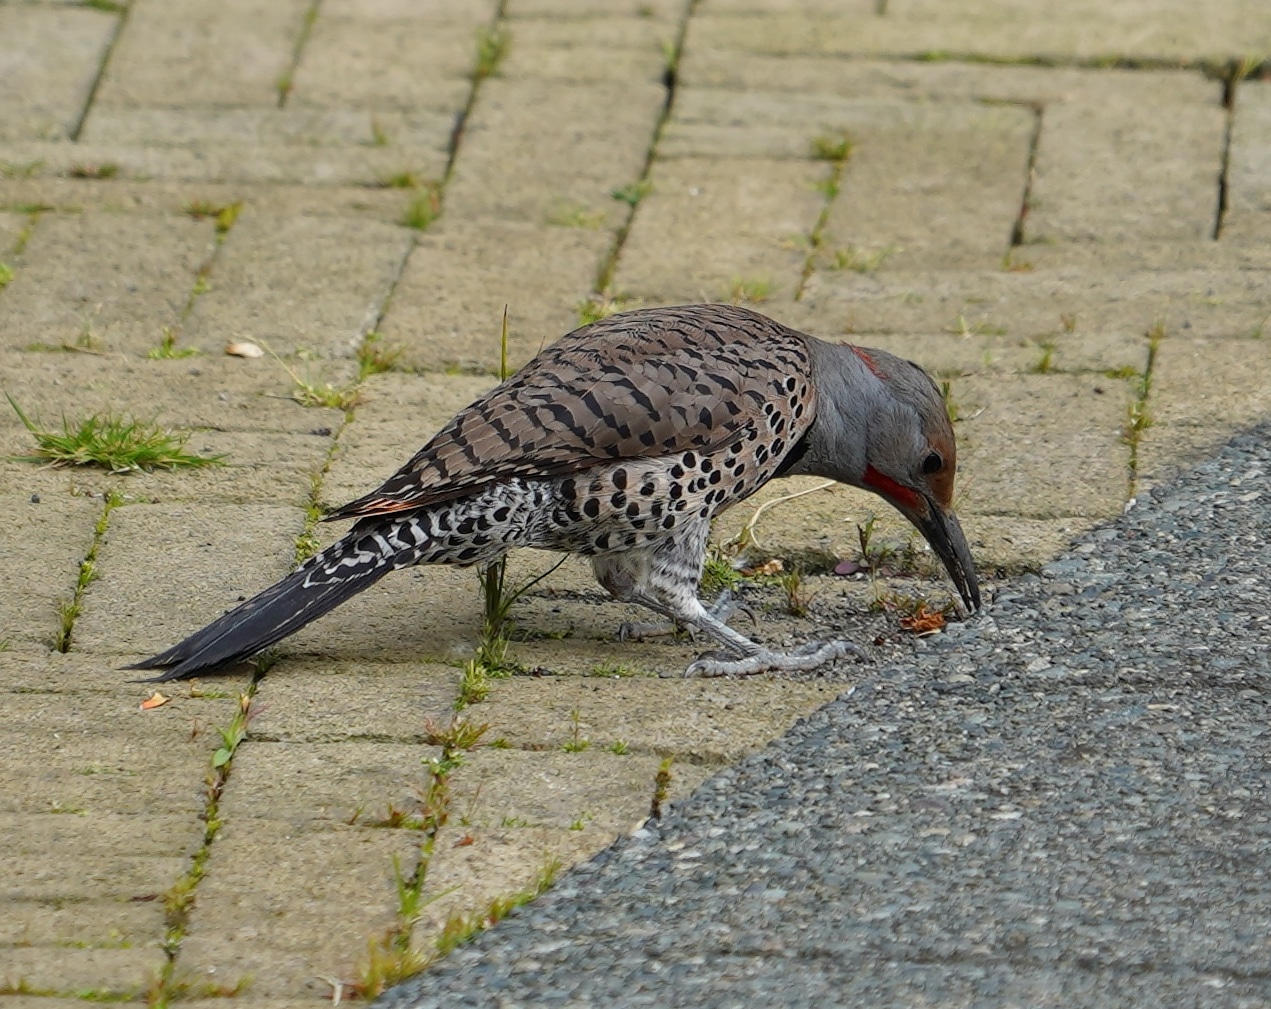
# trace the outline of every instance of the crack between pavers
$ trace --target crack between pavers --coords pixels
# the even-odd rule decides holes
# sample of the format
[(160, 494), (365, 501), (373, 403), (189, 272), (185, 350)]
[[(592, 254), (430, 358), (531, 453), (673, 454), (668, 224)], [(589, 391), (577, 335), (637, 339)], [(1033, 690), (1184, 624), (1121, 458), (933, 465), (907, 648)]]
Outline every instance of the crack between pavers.
[(1008, 263), (1013, 250), (1023, 245), (1025, 241), (1025, 226), (1031, 203), (1033, 186), (1035, 182), (1037, 158), (1043, 126), (1044, 105), (1029, 103), (1034, 115), (1034, 125), (1031, 137), (1025, 166), (1024, 183), (1020, 201), (1020, 209), (1013, 225), (1006, 257)]
[(825, 180), (820, 184), (825, 200), (817, 219), (807, 238), (808, 251), (794, 295), (796, 303), (803, 299), (808, 284), (816, 270), (816, 259), (822, 248), (833, 205), (840, 193), (843, 175), (852, 152), (853, 144), (844, 130), (837, 141), (830, 135), (815, 138), (812, 142), (814, 153), (823, 150), (838, 155), (828, 159), (829, 171)]
[[(446, 165), (440, 185), (444, 195), (444, 187), (452, 176), (467, 123), (476, 103), (482, 83), (497, 71), (497, 58), (493, 66), (484, 66), (480, 53), (471, 75), (472, 83), (464, 108), (458, 113), (449, 139)], [(479, 46), (488, 42), (496, 46), (505, 45), (510, 36), (507, 26), (506, 10), (507, 0), (499, 0), (490, 23), (480, 37)]]
[(130, 4), (121, 4), (118, 10), (118, 19), (115, 30), (107, 46), (97, 73), (90, 88), (82, 110), (74, 126), (68, 136), (70, 141), (77, 143), (90, 113), (119, 40), (126, 26), (130, 12)]
[(204, 806), (199, 818), (204, 822), (203, 837), (186, 870), (164, 894), (164, 935), (161, 945), (166, 959), (146, 991), (146, 1003), (152, 1009), (166, 1009), (173, 1002), (183, 998), (222, 997), (239, 994), (250, 981), (246, 974), (233, 986), (198, 984), (179, 978), (177, 974), (179, 956), (191, 913), (196, 905), (198, 889), (207, 871), (207, 864), (223, 824), (219, 814), (219, 804), (230, 778), (234, 759), (238, 749), (247, 738), (247, 728), (252, 714), (251, 706), (263, 677), (276, 659), (276, 653), (268, 652), (255, 659), (252, 679), (238, 698), (236, 711), (226, 728), (217, 727), (221, 745), (211, 754), (209, 774), (205, 781)]
[(83, 600), (88, 586), (97, 578), (96, 559), (109, 527), (110, 516), (114, 509), (124, 504), (124, 499), (116, 490), (112, 489), (103, 493), (103, 508), (95, 523), (93, 539), (84, 557), (77, 567), (76, 583), (70, 598), (59, 603), (59, 627), (52, 642), (53, 649), (60, 653), (66, 653), (70, 650), (75, 625), (82, 611)]
[(655, 125), (640, 174), (635, 184), (636, 199), (631, 203), (626, 218), (615, 233), (614, 240), (605, 258), (598, 269), (593, 294), (594, 299), (606, 300), (610, 298), (609, 289), (619, 261), (632, 227), (640, 203), (651, 187), (651, 175), (658, 147), (673, 110), (678, 91), (678, 71), (691, 21), (701, 0), (689, 0), (670, 50), (663, 76), (663, 83), (666, 93), (663, 108)]
[(1222, 103), (1225, 114), (1224, 132), (1217, 189), (1214, 225), (1211, 237), (1215, 241), (1220, 240), (1228, 207), (1230, 158), (1239, 84), (1251, 70), (1248, 61), (1233, 61), (1225, 80)]
[(1164, 323), (1158, 321), (1144, 333), (1148, 343), (1144, 370), (1139, 374), (1134, 398), (1127, 408), (1127, 417), (1121, 440), (1129, 447), (1126, 499), (1127, 506), (1134, 501), (1138, 488), (1140, 461), (1139, 455), (1143, 434), (1151, 424), (1150, 411), (1150, 398), (1155, 366), (1160, 345), (1165, 336)]
[(294, 78), (313, 28), (318, 18), (323, 0), (312, 0), (306, 12), (287, 67), (276, 84), (278, 95), (277, 108), (283, 109), (294, 87)]

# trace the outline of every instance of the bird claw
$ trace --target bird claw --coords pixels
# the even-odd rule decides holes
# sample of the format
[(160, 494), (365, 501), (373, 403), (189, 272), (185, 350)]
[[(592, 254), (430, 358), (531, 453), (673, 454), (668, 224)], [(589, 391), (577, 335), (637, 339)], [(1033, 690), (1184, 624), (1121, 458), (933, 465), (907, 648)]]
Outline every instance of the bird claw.
[(734, 677), (751, 676), (766, 672), (796, 672), (813, 670), (827, 663), (853, 655), (862, 660), (867, 658), (866, 653), (854, 643), (840, 640), (825, 642), (811, 642), (787, 652), (777, 652), (762, 648), (753, 655), (730, 659), (717, 653), (708, 653), (689, 665), (684, 672), (684, 677)]

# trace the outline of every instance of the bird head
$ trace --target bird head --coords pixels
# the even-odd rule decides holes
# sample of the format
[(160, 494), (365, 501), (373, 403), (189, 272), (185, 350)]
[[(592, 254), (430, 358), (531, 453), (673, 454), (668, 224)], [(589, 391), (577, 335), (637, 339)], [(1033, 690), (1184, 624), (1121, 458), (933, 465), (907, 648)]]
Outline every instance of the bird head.
[(956, 441), (943, 397), (932, 379), (916, 365), (886, 352), (847, 345), (837, 346), (814, 341), (813, 362), (819, 373), (817, 414), (802, 464), (795, 470), (827, 476), (872, 491), (890, 502), (919, 530), (942, 561), (968, 609), (979, 609), (981, 600), (976, 569), (964, 534), (952, 506), (956, 468)]

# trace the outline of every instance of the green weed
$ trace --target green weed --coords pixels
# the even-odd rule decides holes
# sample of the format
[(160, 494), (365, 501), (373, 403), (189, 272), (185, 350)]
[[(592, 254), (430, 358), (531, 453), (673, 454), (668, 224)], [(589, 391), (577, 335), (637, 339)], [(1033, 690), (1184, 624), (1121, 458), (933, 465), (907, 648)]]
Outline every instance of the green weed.
[(652, 190), (652, 184), (650, 180), (642, 179), (614, 189), (609, 193), (613, 199), (625, 203), (634, 209)]
[(440, 184), (430, 181), (422, 184), (422, 192), (410, 201), (401, 221), (404, 226), (420, 231), (426, 231), (442, 213), (442, 192)]
[(94, 415), (77, 422), (62, 418), (62, 432), (41, 429), (20, 408), (12, 396), (6, 393), (6, 397), (23, 424), (36, 441), (36, 455), (19, 457), (20, 461), (43, 462), (54, 466), (97, 465), (115, 473), (143, 470), (199, 467), (219, 464), (224, 456), (206, 457), (184, 451), (189, 436), (112, 414)]
[(176, 344), (177, 334), (175, 328), (168, 326), (164, 326), (162, 332), (159, 346), (150, 349), (147, 353), (147, 358), (152, 360), (165, 359), (180, 359), (196, 355), (200, 352), (195, 348), (178, 348)]
[(385, 345), (382, 334), (372, 331), (367, 333), (357, 351), (356, 357), (359, 368), (358, 379), (359, 383), (372, 375), (395, 371), (404, 352), (402, 347)]
[(476, 61), (472, 75), (474, 82), (479, 82), (489, 77), (496, 75), (501, 64), (510, 50), (511, 40), (510, 33), (504, 28), (496, 26), (480, 29), (477, 34), (477, 52)]
[(112, 163), (104, 163), (99, 165), (80, 164), (71, 166), (67, 171), (67, 175), (72, 178), (89, 179), (111, 179), (119, 174), (119, 166)]
[(731, 280), (728, 296), (731, 303), (737, 305), (742, 303), (761, 304), (768, 301), (775, 287), (770, 277), (756, 277), (748, 278), (736, 277)]
[(867, 251), (854, 246), (845, 246), (831, 251), (825, 264), (826, 269), (834, 271), (851, 271), (862, 274), (871, 274), (877, 271), (896, 249), (890, 247), (873, 251)]
[(562, 748), (565, 752), (576, 753), (585, 751), (591, 746), (590, 741), (581, 735), (580, 710), (575, 706), (570, 712), (571, 732), (570, 739), (563, 744)]
[(562, 200), (554, 204), (545, 215), (545, 223), (552, 226), (594, 230), (602, 227), (606, 218), (603, 212), (593, 211), (574, 201)]

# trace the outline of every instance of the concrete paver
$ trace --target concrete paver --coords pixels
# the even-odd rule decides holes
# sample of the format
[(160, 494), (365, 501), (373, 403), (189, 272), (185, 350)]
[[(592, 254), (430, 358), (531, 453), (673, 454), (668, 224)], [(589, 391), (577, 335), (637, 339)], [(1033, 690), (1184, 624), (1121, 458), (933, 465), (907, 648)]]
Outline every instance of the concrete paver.
[(81, 346), (94, 351), (125, 352), (141, 356), (160, 343), (164, 328), (177, 328), (199, 271), (214, 249), (213, 223), (181, 218), (87, 212), (74, 215), (48, 215), (32, 235), (22, 255), (22, 266), (7, 289), (0, 311), (0, 349), (18, 350), (34, 346)]
[[(424, 371), (456, 370), (499, 375), (502, 311), (508, 306), (508, 365), (514, 369), (525, 363), (547, 342), (580, 324), (576, 307), (588, 297), (614, 238), (608, 231), (500, 221), (459, 224), (444, 218), (435, 229), (421, 236), (395, 290), (381, 328), (388, 342), (404, 351), (403, 362)], [(505, 295), (515, 284), (520, 297), (510, 302)]]
[[(32, 437), (0, 402), (1, 579), (0, 686), (8, 718), (0, 729), (0, 831), (0, 981), (48, 995), (6, 995), (8, 1009), (61, 1009), (71, 988), (140, 992), (166, 963), (177, 979), (227, 986), (256, 975), (235, 1001), (247, 1009), (295, 1009), (356, 978), (370, 938), (394, 921), (393, 855), (412, 868), (420, 834), (369, 825), (389, 807), (417, 803), (430, 755), (428, 721), (445, 724), (481, 634), (481, 600), (472, 570), (399, 572), (287, 641), (257, 690), (248, 732), (231, 765), (184, 937), (169, 960), (161, 944), (175, 924), (163, 901), (205, 839), (206, 778), (249, 671), (164, 688), (166, 706), (137, 711), (150, 689), (119, 665), (167, 645), (289, 568), (312, 504), (343, 504), (394, 471), (455, 411), (496, 382), (503, 305), (514, 368), (599, 306), (582, 304), (603, 284), (615, 307), (703, 299), (746, 302), (810, 333), (884, 348), (921, 362), (948, 385), (960, 442), (958, 507), (992, 600), (1005, 576), (1039, 571), (1074, 538), (1271, 408), (1258, 375), (1266, 373), (1269, 83), (1224, 80), (1249, 52), (1271, 51), (1271, 26), (1254, 0), (1068, 3), (1044, 14), (1008, 0), (481, 0), (323, 0), (134, 1), (126, 11), (0, 0), (0, 258), (13, 278), (0, 291), (0, 387), (45, 426), (110, 410), (188, 432), (191, 451), (226, 454), (222, 467), (121, 475), (24, 463)], [(569, 863), (600, 851), (646, 816), (662, 757), (671, 757), (674, 800), (865, 677), (874, 666), (848, 664), (811, 681), (695, 682), (667, 679), (702, 650), (694, 641), (614, 642), (617, 624), (643, 614), (610, 601), (575, 558), (515, 602), (512, 653), (533, 674), (500, 679), (464, 715), (491, 728), (454, 777), (452, 819), (441, 835), (415, 944), (426, 948), (445, 918), (529, 886), (550, 856)], [(923, 551), (881, 574), (818, 574), (859, 554), (861, 525), (901, 557), (914, 534), (880, 499), (842, 487), (771, 506), (748, 556), (801, 568), (810, 614), (792, 618), (777, 584), (744, 587), (760, 639), (778, 642), (845, 633), (881, 661), (909, 653), (895, 613), (870, 609), (899, 595), (948, 596)], [(374, 329), (387, 373), (364, 376), (348, 410), (300, 407), (292, 376), (346, 390), (359, 382), (358, 349)], [(47, 651), (111, 491), (123, 496), (102, 533), (67, 655)], [(733, 538), (759, 507), (817, 481), (776, 484), (719, 520), (716, 540)], [(423, 184), (441, 186), (441, 216), (421, 232), (403, 223)], [(852, 141), (840, 178), (812, 149), (818, 136)], [(260, 339), (283, 360), (226, 358), (226, 343)], [(517, 585), (557, 560), (534, 552), (512, 560)], [(1144, 392), (1149, 425), (1127, 443), (1128, 409)], [(481, 43), (506, 39), (504, 56), (475, 74)], [(155, 361), (166, 326), (189, 357)], [(232, 223), (190, 212), (240, 204)], [(333, 522), (312, 532), (324, 544), (347, 528)], [(196, 984), (191, 1009), (213, 1009)], [(932, 752), (963, 739), (955, 725)]]
[(229, 340), (260, 339), (281, 356), (305, 348), (332, 357), (350, 356), (365, 334), (375, 326), (415, 236), (409, 229), (370, 225), (353, 219), (258, 215), (248, 212), (233, 226), (210, 273), (210, 290), (197, 299), (184, 333), (191, 345), (209, 353), (220, 353)]
[(309, 5), (305, 0), (226, 0), (210, 7), (195, 0), (176, 0), (167, 4), (140, 3), (128, 15), (127, 30), (121, 33), (95, 98), (100, 107), (139, 106), (276, 106), (281, 81), (288, 72)]
[(6, 5), (0, 9), (0, 39), (4, 39), (4, 59), (0, 61), (0, 141), (28, 138), (66, 138), (80, 123), (102, 62), (118, 26), (118, 19), (98, 10), (65, 6)]

